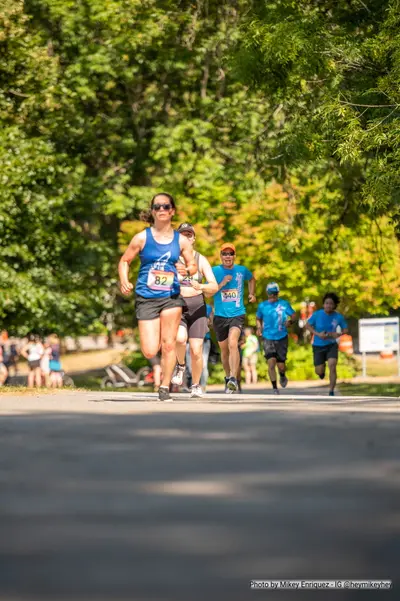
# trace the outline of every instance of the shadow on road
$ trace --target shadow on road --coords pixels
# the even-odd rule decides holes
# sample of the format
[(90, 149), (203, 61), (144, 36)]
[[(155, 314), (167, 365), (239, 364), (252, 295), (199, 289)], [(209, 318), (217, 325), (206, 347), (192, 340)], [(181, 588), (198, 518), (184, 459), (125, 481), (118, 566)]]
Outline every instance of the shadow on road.
[[(42, 414), (2, 417), (0, 421), (0, 515), (2, 535), (0, 541), (0, 599), (60, 599), (176, 601), (271, 599), (326, 599), (329, 593), (249, 591), (249, 579), (346, 578), (376, 579), (396, 578), (400, 557), (399, 416), (393, 414), (341, 413), (318, 415), (262, 411), (211, 413), (165, 412), (129, 415), (79, 414)], [(340, 600), (398, 598), (398, 592), (339, 591), (329, 594)]]

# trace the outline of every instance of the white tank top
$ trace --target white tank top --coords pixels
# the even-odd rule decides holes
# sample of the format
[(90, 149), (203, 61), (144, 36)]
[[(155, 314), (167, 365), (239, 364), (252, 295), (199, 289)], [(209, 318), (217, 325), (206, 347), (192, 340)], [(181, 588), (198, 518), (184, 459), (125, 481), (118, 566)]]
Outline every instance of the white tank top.
[[(201, 283), (203, 278), (200, 273), (200, 259), (201, 255), (197, 251), (193, 254), (195, 254), (195, 258), (197, 265), (197, 269), (196, 273), (190, 276), (183, 276), (178, 273), (178, 279), (181, 286), (187, 287), (191, 287), (192, 281), (196, 280), (197, 282)], [(178, 257), (180, 262), (185, 265), (185, 263), (182, 257)]]
[(34, 343), (28, 347), (28, 360), (31, 361), (40, 360), (42, 356), (43, 352), (43, 348), (41, 344), (38, 344)]

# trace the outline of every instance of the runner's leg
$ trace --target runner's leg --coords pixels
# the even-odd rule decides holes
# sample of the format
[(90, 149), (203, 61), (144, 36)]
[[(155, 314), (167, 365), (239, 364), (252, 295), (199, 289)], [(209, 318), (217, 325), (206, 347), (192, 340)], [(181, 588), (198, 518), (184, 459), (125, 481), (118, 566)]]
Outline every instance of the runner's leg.
[(268, 371), (270, 380), (272, 385), (274, 389), (277, 389), (276, 376), (276, 365), (277, 361), (275, 357), (272, 357), (268, 359)]
[(337, 379), (337, 359), (335, 358), (329, 358), (328, 360), (329, 376), (330, 388), (330, 392), (333, 392), (335, 388)]
[(184, 325), (179, 325), (178, 333), (177, 338), (176, 352), (178, 363), (182, 365), (185, 364), (185, 360), (186, 346), (188, 335), (187, 329)]
[(235, 326), (229, 329), (228, 341), (229, 355), (229, 374), (226, 374), (232, 377), (237, 378), (238, 371), (240, 364), (240, 356), (239, 352), (238, 343), (240, 336), (241, 332), (240, 328)]
[(203, 368), (203, 338), (190, 338), (189, 341), (191, 358), (192, 374), (192, 385), (194, 384), (199, 385), (202, 372)]
[(160, 322), (160, 318), (149, 320), (138, 320), (141, 351), (146, 358), (149, 359), (153, 357), (158, 353), (160, 346), (160, 333), (161, 329)]
[(180, 320), (181, 320), (182, 310), (180, 306), (162, 310), (160, 317), (161, 339), (161, 346), (162, 356), (161, 360), (162, 374), (162, 387), (169, 387), (174, 369), (176, 364), (176, 342)]
[(226, 339), (218, 342), (221, 352), (221, 360), (225, 373), (226, 377), (229, 378), (230, 374), (229, 352), (229, 349), (228, 338)]

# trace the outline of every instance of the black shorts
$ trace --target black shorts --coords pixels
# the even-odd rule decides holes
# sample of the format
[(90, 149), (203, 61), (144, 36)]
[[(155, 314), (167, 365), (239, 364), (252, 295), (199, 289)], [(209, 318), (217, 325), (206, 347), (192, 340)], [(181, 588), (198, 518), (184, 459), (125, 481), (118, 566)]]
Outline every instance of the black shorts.
[(328, 345), (322, 346), (317, 346), (313, 345), (313, 350), (314, 366), (318, 366), (323, 365), (327, 362), (328, 359), (338, 359), (338, 343), (333, 343)]
[(137, 320), (151, 320), (159, 318), (162, 311), (166, 309), (177, 307), (184, 307), (185, 305), (184, 299), (179, 295), (163, 298), (147, 298), (137, 295), (135, 307)]
[(283, 338), (278, 340), (272, 340), (263, 338), (263, 346), (265, 357), (267, 360), (271, 358), (275, 358), (279, 363), (285, 363), (287, 358), (288, 346), (288, 335)]
[(38, 360), (34, 360), (28, 361), (29, 368), (32, 370), (39, 368), (41, 365), (41, 361), (40, 359)]
[(241, 315), (234, 317), (228, 318), (217, 316), (213, 317), (213, 326), (216, 336), (217, 341), (221, 342), (227, 339), (229, 334), (229, 330), (234, 327), (239, 328), (241, 334), (244, 326), (245, 319), (245, 315)]
[(185, 298), (184, 299), (187, 309), (182, 315), (180, 324), (186, 328), (188, 332), (188, 338), (191, 339), (195, 338), (204, 339), (205, 335), (209, 331), (208, 324), (206, 306), (203, 294)]

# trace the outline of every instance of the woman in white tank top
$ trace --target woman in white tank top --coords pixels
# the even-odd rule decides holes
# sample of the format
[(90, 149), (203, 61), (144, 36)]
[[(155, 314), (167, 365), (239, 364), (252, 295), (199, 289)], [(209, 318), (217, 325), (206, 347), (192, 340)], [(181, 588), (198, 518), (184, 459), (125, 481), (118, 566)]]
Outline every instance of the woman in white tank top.
[(41, 360), (44, 353), (44, 348), (39, 336), (32, 336), (29, 341), (22, 350), (21, 353), (28, 361), (30, 371), (28, 375), (28, 387), (34, 387), (35, 383), (38, 388), (42, 385), (42, 379)]
[[(179, 281), (181, 286), (180, 291), (181, 296), (185, 299), (186, 307), (183, 312), (178, 332), (176, 349), (177, 357), (177, 363), (171, 383), (177, 385), (182, 385), (185, 366), (186, 343), (189, 341), (192, 375), (191, 398), (199, 398), (204, 395), (200, 385), (200, 380), (203, 368), (203, 349), (204, 337), (208, 331), (208, 323), (206, 307), (203, 293), (213, 295), (219, 289), (209, 262), (204, 256), (196, 252), (195, 257), (197, 265), (197, 270), (195, 274), (190, 276), (186, 275), (185, 267), (183, 261), (178, 261), (177, 268)], [(184, 223), (179, 226), (177, 231), (188, 239), (193, 246), (195, 242), (195, 232), (193, 226), (189, 223)], [(201, 283), (204, 278), (206, 283)]]

